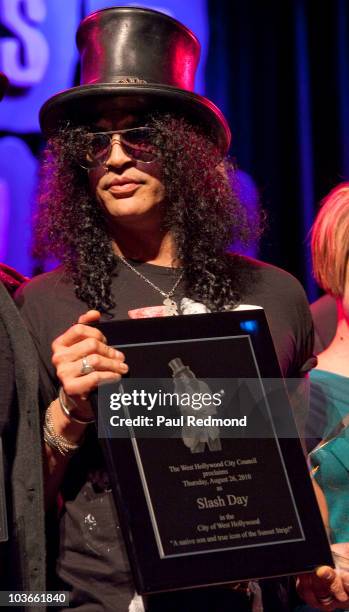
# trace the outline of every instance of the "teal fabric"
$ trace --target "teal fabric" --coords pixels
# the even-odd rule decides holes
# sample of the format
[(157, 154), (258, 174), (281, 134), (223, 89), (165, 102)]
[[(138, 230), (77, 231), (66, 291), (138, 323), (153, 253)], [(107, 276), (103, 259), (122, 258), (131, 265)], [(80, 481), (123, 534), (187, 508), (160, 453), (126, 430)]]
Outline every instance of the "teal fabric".
[[(327, 501), (330, 521), (331, 539), (333, 543), (349, 541), (349, 522), (348, 518), (349, 500), (349, 426), (340, 431), (336, 437), (310, 453), (310, 458), (314, 476), (324, 492)], [(342, 420), (349, 412), (349, 378), (326, 371), (315, 369), (310, 373), (311, 383), (311, 398), (313, 414), (319, 410), (319, 420), (324, 419), (324, 428), (323, 439), (333, 434)]]
[[(349, 522), (348, 518), (349, 500), (349, 427), (345, 428), (336, 437), (320, 448), (314, 449), (309, 456), (311, 464), (314, 470), (314, 476), (325, 494), (328, 506), (330, 520), (331, 538), (332, 543), (349, 541)], [(311, 404), (312, 426), (314, 434), (323, 439), (332, 435), (343, 419), (349, 412), (349, 378), (319, 369), (314, 369), (310, 372), (311, 390), (310, 400)], [(317, 610), (304, 604), (294, 608), (293, 612), (317, 612)]]

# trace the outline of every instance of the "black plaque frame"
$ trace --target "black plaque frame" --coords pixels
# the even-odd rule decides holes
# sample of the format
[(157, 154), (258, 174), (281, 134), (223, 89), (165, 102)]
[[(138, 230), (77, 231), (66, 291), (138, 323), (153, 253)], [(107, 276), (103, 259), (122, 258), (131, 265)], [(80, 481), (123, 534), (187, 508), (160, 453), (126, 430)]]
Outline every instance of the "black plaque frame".
[[(300, 441), (296, 435), (278, 438), (278, 443), (297, 510), (303, 536), (295, 541), (242, 547), (211, 552), (185, 554), (180, 556), (160, 556), (152, 522), (132, 439), (101, 438), (119, 518), (125, 540), (137, 591), (143, 594), (221, 584), (248, 579), (287, 575), (310, 571), (320, 564), (333, 565), (330, 549), (310, 480)], [(138, 364), (134, 369), (128, 358), (127, 346), (148, 343), (223, 337), (249, 336), (261, 378), (266, 379), (282, 378), (265, 315), (262, 309), (221, 313), (98, 323), (99, 327), (107, 338), (108, 344), (121, 348), (126, 356), (126, 361), (130, 366), (130, 376), (160, 378), (163, 374), (150, 370), (148, 361), (143, 370)], [(286, 391), (283, 396), (283, 424), (289, 432), (296, 432)], [(165, 441), (153, 439), (154, 462), (169, 461), (167, 457), (156, 450)], [(220, 374), (222, 378), (235, 377), (234, 366), (230, 361), (227, 353), (227, 369)], [(270, 500), (272, 510), (278, 513), (277, 492), (275, 499)], [(223, 442), (234, 444), (234, 438)], [(158, 495), (165, 495), (163, 488)], [(97, 396), (93, 401), (97, 408)]]

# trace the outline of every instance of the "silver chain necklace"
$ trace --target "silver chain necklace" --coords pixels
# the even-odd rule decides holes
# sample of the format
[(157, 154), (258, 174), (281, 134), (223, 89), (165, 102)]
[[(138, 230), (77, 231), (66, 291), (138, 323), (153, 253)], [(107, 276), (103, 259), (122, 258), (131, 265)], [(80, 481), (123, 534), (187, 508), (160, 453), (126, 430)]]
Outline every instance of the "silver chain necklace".
[(161, 294), (164, 298), (163, 300), (163, 304), (165, 307), (165, 312), (167, 316), (173, 316), (179, 315), (177, 303), (171, 298), (182, 279), (184, 275), (184, 269), (180, 274), (172, 288), (167, 292), (164, 291), (156, 285), (130, 264), (128, 260), (122, 256), (117, 256), (125, 266), (126, 266), (155, 290)]

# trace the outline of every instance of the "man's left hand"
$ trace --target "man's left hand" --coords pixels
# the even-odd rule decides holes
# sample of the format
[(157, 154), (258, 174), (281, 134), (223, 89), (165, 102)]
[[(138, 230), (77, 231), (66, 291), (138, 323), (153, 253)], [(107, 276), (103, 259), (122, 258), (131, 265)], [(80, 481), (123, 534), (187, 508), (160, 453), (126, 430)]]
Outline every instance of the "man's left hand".
[(301, 598), (309, 605), (321, 611), (328, 612), (338, 609), (347, 609), (349, 606), (349, 572), (341, 570), (336, 570), (328, 566), (321, 566), (315, 572), (300, 575), (297, 579), (297, 591)]

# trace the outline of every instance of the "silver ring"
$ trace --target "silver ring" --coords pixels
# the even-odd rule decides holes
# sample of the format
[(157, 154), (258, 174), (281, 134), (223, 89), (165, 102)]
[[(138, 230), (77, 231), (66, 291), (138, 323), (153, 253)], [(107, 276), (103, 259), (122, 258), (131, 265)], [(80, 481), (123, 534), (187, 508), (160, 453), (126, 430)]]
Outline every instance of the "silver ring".
[(329, 605), (333, 603), (334, 601), (334, 597), (330, 595), (323, 597), (317, 597), (318, 600), (321, 605)]
[(82, 360), (82, 364), (80, 372), (81, 375), (85, 375), (89, 374), (94, 371), (94, 367), (89, 363), (87, 357), (83, 357)]

